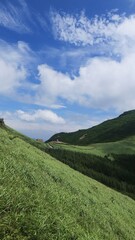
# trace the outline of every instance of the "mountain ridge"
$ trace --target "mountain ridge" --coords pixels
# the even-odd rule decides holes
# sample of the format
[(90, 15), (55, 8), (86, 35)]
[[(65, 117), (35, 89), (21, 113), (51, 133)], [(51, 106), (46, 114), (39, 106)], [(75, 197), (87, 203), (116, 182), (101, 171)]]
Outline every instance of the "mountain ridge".
[(135, 135), (135, 110), (131, 110), (123, 113), (117, 117), (116, 118), (107, 120), (103, 122), (96, 126), (86, 129), (82, 129), (74, 132), (66, 133), (64, 132), (58, 133), (54, 135), (49, 139), (45, 142), (55, 141), (59, 140), (59, 141), (75, 145), (88, 145), (94, 143), (100, 143), (111, 142), (121, 140), (127, 137)]

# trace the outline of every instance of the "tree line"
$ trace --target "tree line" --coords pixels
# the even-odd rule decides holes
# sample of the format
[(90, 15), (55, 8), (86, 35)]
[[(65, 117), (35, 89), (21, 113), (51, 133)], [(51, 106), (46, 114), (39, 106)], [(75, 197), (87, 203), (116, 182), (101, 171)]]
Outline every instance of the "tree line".
[(57, 148), (57, 149), (53, 148), (51, 149), (46, 149), (46, 152), (50, 154), (52, 156), (64, 163), (68, 165), (72, 168), (108, 186), (135, 199), (135, 155), (134, 155), (112, 154), (111, 158), (114, 160), (110, 160), (109, 156), (102, 157), (81, 152), (77, 152), (69, 150)]

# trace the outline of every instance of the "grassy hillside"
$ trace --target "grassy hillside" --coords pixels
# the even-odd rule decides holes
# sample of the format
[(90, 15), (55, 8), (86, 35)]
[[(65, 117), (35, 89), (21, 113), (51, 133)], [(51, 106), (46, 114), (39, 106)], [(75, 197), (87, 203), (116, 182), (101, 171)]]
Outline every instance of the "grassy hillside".
[(135, 135), (135, 110), (133, 110), (124, 113), (118, 117), (114, 119), (106, 121), (98, 125), (88, 129), (84, 130), (80, 130), (75, 132), (69, 133), (60, 133), (56, 134), (49, 139), (48, 141), (54, 141), (58, 140), (63, 142), (75, 145), (86, 145), (94, 143), (100, 143), (117, 141)]
[(92, 178), (97, 180), (102, 183), (114, 189), (135, 199), (135, 155), (112, 154), (111, 159), (106, 156), (105, 157), (101, 157), (94, 155), (82, 152), (73, 151), (65, 149), (59, 148), (49, 148), (48, 151), (49, 154), (62, 162), (66, 163), (68, 165), (74, 169)]
[(15, 138), (19, 138), (32, 145), (38, 148), (39, 148), (39, 149), (44, 151), (46, 147), (46, 144), (42, 142), (36, 141), (33, 139), (20, 133), (17, 131), (4, 124), (2, 125), (0, 125), (0, 128), (3, 129), (8, 133), (9, 137), (11, 140)]
[(133, 240), (135, 235), (134, 223), (135, 221), (135, 202), (128, 197), (116, 192), (93, 180), (73, 170), (30, 144), (19, 137), (13, 137), (13, 132), (7, 131), (3, 128), (0, 128), (0, 154), (1, 198), (0, 209), (1, 213), (0, 222), (0, 239), (5, 240), (103, 240), (114, 240)]
[(95, 179), (102, 183), (135, 199), (135, 136), (130, 137), (120, 141), (105, 143), (101, 143), (93, 144), (86, 146), (71, 145), (63, 143), (51, 142), (47, 144), (48, 148), (48, 153), (59, 160), (65, 163), (71, 167), (86, 175)]
[(104, 157), (105, 155), (118, 154), (135, 154), (135, 136), (132, 136), (119, 141), (103, 143), (99, 143), (91, 144), (86, 146), (72, 145), (63, 143), (51, 142), (50, 141), (49, 145), (47, 143), (46, 147), (50, 145), (51, 146), (56, 149), (59, 148), (71, 151), (80, 152), (82, 153), (93, 154), (95, 155)]

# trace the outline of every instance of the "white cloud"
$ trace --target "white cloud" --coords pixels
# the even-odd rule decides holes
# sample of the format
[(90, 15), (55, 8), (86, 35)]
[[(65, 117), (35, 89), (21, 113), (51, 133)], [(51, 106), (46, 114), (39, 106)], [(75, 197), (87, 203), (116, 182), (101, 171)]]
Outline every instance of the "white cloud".
[(26, 78), (26, 72), (24, 68), (22, 66), (19, 70), (17, 66), (14, 66), (10, 64), (8, 64), (2, 60), (0, 58), (0, 70), (1, 68), (0, 75), (0, 82), (1, 84), (0, 89), (0, 93), (6, 93), (6, 95), (13, 92), (12, 91), (12, 90), (20, 86), (22, 80)]
[(26, 79), (29, 77), (30, 71), (30, 65), (33, 60), (33, 54), (29, 47), (26, 43), (22, 42), (18, 42), (17, 44), (9, 44), (1, 40), (0, 41), (0, 94), (8, 96), (10, 92), (10, 96), (15, 95), (17, 98), (17, 90), (20, 88), (27, 88), (28, 83)]
[(118, 53), (122, 54), (126, 51), (132, 50), (133, 43), (135, 46), (135, 15), (125, 16), (125, 14), (119, 15), (116, 10), (111, 12), (106, 15), (100, 16), (96, 16), (92, 19), (88, 19), (83, 11), (80, 15), (71, 15), (64, 13), (60, 13), (53, 11), (51, 13), (51, 19), (53, 27), (53, 32), (56, 38), (62, 41), (71, 43), (77, 46), (92, 46), (96, 45), (101, 47), (101, 52), (105, 45), (108, 51), (108, 45), (111, 53)]
[[(73, 75), (67, 73), (63, 73), (46, 64), (34, 63), (35, 59), (39, 59), (41, 53), (34, 53), (25, 42), (19, 42), (15, 45), (11, 45), (7, 43), (0, 41), (0, 86), (1, 84), (0, 92), (1, 94), (13, 96), (18, 100), (41, 105), (57, 108), (62, 107), (68, 103), (74, 103), (93, 108), (107, 109), (124, 110), (134, 108), (135, 104), (135, 94), (134, 96), (135, 83), (134, 79), (135, 75), (135, 70), (134, 66), (135, 58), (135, 16), (133, 15), (127, 17), (123, 15), (120, 16), (115, 12), (109, 13), (107, 18), (101, 18), (95, 17), (94, 20), (88, 20), (83, 14), (80, 20), (76, 20), (75, 24), (71, 24), (74, 19), (69, 20), (66, 15), (63, 16), (65, 20), (59, 15), (61, 28), (65, 26), (67, 19), (70, 26), (68, 27), (81, 27), (87, 34), (87, 28), (90, 24), (90, 31), (88, 32), (93, 38), (93, 45), (96, 42), (99, 51), (101, 45), (101, 52), (105, 49), (105, 54), (104, 58), (103, 55), (89, 58), (87, 62), (83, 61), (82, 67), (77, 64), (78, 73)], [(81, 51), (79, 48), (79, 53), (76, 51), (70, 52), (72, 51), (66, 52), (66, 57), (74, 59), (81, 55)], [(75, 35), (74, 43), (78, 44), (79, 35)], [(34, 81), (27, 81), (31, 75), (31, 72), (33, 72)], [(29, 115), (28, 117), (26, 113), (25, 117), (33, 118), (35, 117), (35, 113)], [(67, 25), (66, 24), (65, 34), (69, 33)], [(82, 44), (91, 44), (83, 39)], [(108, 54), (108, 48), (112, 54), (114, 55)], [(96, 35), (99, 27), (99, 35)], [(83, 57), (86, 51), (82, 51)], [(58, 16), (53, 16), (55, 20)], [(58, 50), (55, 54), (60, 53)], [(77, 25), (77, 21), (79, 21), (79, 25)], [(68, 37), (65, 41), (69, 41)], [(86, 49), (90, 49), (88, 45)], [(107, 40), (109, 36), (110, 41)], [(102, 43), (106, 40), (105, 44)]]
[[(98, 49), (101, 47), (101, 53), (104, 49), (105, 58), (103, 55), (91, 58), (82, 66), (80, 66), (78, 75), (71, 78), (68, 74), (57, 71), (46, 64), (39, 65), (38, 67), (40, 83), (37, 87), (35, 100), (37, 103), (44, 102), (42, 103), (54, 104), (67, 101), (71, 103), (76, 103), (90, 107), (96, 108), (122, 110), (134, 108), (135, 104), (135, 97), (134, 95), (135, 83), (134, 79), (135, 75), (135, 70), (134, 66), (135, 58), (135, 14), (127, 17), (124, 14), (119, 16), (115, 10), (106, 16), (98, 17), (97, 15), (94, 19), (90, 20), (82, 13), (82, 15), (77, 17), (64, 14), (62, 15), (56, 12), (51, 13), (52, 21), (56, 36), (59, 40), (67, 41), (76, 45), (97, 45)], [(110, 50), (110, 54), (108, 54), (108, 49)]]
[(8, 2), (6, 3), (5, 1), (0, 3), (0, 25), (14, 31), (21, 33), (26, 33), (31, 32), (31, 30), (27, 23), (27, 20), (31, 21), (30, 18), (30, 13), (26, 3), (24, 0), (18, 1), (19, 5), (17, 6), (18, 5), (13, 5), (13, 3)]
[(41, 82), (39, 86), (38, 84), (37, 91), (36, 99), (37, 103), (43, 102), (51, 105), (54, 104), (58, 97), (62, 97), (65, 96), (65, 98), (68, 98), (68, 93), (72, 88), (71, 84), (72, 86), (74, 83), (74, 82), (70, 80), (69, 76), (56, 71), (47, 65), (39, 65), (38, 68), (39, 74), (39, 78)]
[(56, 71), (45, 65), (41, 65), (38, 67), (39, 71), (39, 76), (41, 83), (36, 91), (41, 94), (41, 97), (39, 96), (36, 98), (40, 101), (46, 101), (46, 98), (53, 102), (57, 102), (59, 97), (69, 102), (74, 103), (78, 103), (92, 108), (111, 109), (123, 110), (126, 109), (134, 108), (135, 104), (135, 94), (134, 96), (135, 82), (134, 80), (135, 72), (134, 64), (135, 60), (135, 55), (134, 53), (124, 57), (121, 61), (118, 61), (106, 58), (99, 58), (97, 57), (92, 59), (84, 66), (80, 68), (79, 75), (72, 80), (69, 76), (62, 73)]
[[(25, 111), (19, 110), (12, 112), (1, 112), (0, 110), (0, 117), (4, 118), (5, 122), (5, 124), (17, 130), (22, 133), (34, 138), (42, 138), (46, 140), (50, 138), (54, 133), (63, 132), (69, 132), (76, 131), (80, 129), (88, 128), (101, 122), (107, 118), (99, 115), (95, 117), (82, 114), (80, 114), (72, 112), (67, 112), (66, 116), (64, 119), (53, 112), (49, 113), (45, 112), (48, 110), (43, 110), (39, 109), (32, 112), (30, 111)], [(53, 122), (52, 120), (53, 117)]]
[(37, 31), (39, 35), (39, 26), (43, 31), (50, 30), (49, 26), (49, 21), (47, 21), (47, 17), (48, 18), (45, 14), (43, 15), (36, 11), (32, 8), (31, 10), (31, 7), (30, 2), (29, 2), (25, 0), (16, 0), (14, 1), (6, 1), (0, 2), (0, 26), (16, 32), (22, 34), (30, 34), (36, 31)]
[(47, 22), (45, 16), (40, 15), (42, 14), (37, 13), (35, 14), (37, 22), (39, 23), (41, 27), (44, 31), (48, 30), (49, 31), (50, 30)]
[(55, 124), (64, 124), (65, 122), (65, 120), (61, 117), (59, 116), (55, 113), (49, 110), (44, 110), (38, 109), (31, 113), (22, 111), (23, 110), (18, 110), (16, 113), (19, 119), (30, 122), (35, 122), (40, 120), (49, 122)]

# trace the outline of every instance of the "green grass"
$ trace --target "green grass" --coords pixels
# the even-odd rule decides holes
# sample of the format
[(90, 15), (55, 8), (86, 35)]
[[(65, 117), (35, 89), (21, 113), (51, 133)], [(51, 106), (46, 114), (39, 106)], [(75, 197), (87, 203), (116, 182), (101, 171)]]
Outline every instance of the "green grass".
[(38, 148), (43, 151), (46, 149), (47, 145), (46, 143), (37, 141), (29, 137), (24, 135), (9, 127), (5, 125), (4, 125), (0, 128), (3, 129), (9, 134), (9, 137), (11, 140), (15, 138), (19, 138), (32, 145)]
[(0, 208), (1, 212), (0, 223), (0, 239), (5, 240), (114, 240), (134, 240), (135, 232), (134, 224), (135, 220), (135, 202), (128, 197), (116, 192), (93, 180), (73, 170), (30, 144), (19, 137), (13, 137), (13, 131), (10, 135), (10, 131), (0, 128), (0, 148), (1, 192), (1, 197)]
[[(69, 145), (71, 144), (59, 143), (51, 142), (50, 145), (54, 148), (59, 148), (68, 150), (73, 151), (81, 152), (85, 153), (92, 154), (104, 157), (106, 155), (113, 154), (111, 153), (118, 154), (135, 154), (135, 136), (130, 136), (132, 137), (126, 138), (124, 139), (119, 141), (106, 143), (100, 143), (92, 144), (87, 146)], [(48, 146), (47, 144), (46, 146)]]
[[(120, 141), (107, 143), (102, 143), (92, 144), (88, 146), (83, 146), (71, 145), (63, 143), (50, 142), (48, 146), (48, 153), (62, 162), (63, 162), (78, 171), (114, 189), (135, 199), (135, 183), (134, 181), (135, 177), (134, 173), (135, 165), (135, 135), (126, 139)], [(49, 149), (49, 145), (53, 147)]]
[(107, 157), (101, 157), (94, 155), (86, 153), (74, 151), (69, 150), (60, 148), (48, 148), (50, 149), (46, 150), (51, 156), (55, 158), (68, 165), (74, 169), (82, 173), (87, 176), (96, 180), (118, 191), (135, 199), (135, 155), (115, 154), (111, 155), (112, 159), (112, 160), (106, 156)]
[(135, 154), (135, 136), (133, 136), (128, 138), (127, 138), (120, 141), (105, 143), (98, 144), (94, 144), (92, 145), (95, 149), (95, 154), (97, 149), (99, 153), (100, 151), (102, 156), (113, 153), (118, 154)]

